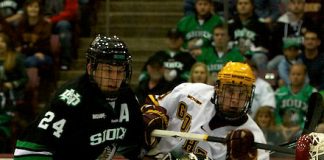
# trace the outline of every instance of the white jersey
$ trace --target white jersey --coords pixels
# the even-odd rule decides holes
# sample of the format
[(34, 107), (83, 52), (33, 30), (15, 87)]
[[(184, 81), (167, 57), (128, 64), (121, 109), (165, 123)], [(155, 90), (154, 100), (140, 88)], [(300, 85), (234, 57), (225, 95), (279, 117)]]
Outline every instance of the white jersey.
[(250, 114), (252, 118), (254, 118), (257, 111), (261, 106), (271, 106), (274, 110), (276, 106), (275, 101), (275, 93), (272, 88), (270, 84), (266, 81), (258, 77), (256, 80), (255, 85), (256, 86), (255, 88), (254, 95), (251, 108)]
[[(211, 101), (211, 99), (214, 95), (214, 86), (212, 86), (200, 83), (183, 83), (178, 86), (167, 95), (157, 98), (159, 105), (165, 108), (170, 118), (167, 130), (186, 132), (201, 134), (206, 134), (213, 136), (225, 138), (230, 131), (240, 129), (248, 129), (254, 134), (255, 142), (266, 143), (266, 141), (262, 131), (253, 120), (249, 117), (246, 123), (240, 126), (226, 126), (210, 130), (209, 123), (216, 113), (215, 106)], [(167, 153), (172, 152), (173, 155), (180, 155), (185, 152), (202, 153), (214, 160), (225, 160), (227, 148), (224, 144), (213, 142), (200, 142), (177, 138), (169, 137), (167, 138), (161, 138), (161, 140), (156, 147), (149, 152), (150, 155), (154, 155), (160, 153)], [(258, 160), (265, 160), (269, 159), (269, 152), (264, 150), (258, 149)]]

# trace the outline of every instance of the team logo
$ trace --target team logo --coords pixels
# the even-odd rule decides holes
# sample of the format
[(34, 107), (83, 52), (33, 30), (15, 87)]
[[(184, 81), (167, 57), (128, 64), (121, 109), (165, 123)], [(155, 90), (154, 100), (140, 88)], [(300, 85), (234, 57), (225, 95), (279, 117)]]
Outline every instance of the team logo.
[(106, 129), (90, 136), (90, 145), (93, 146), (101, 144), (107, 141), (111, 141), (120, 140), (124, 139), (125, 135), (126, 135), (127, 129), (123, 127), (118, 127), (120, 128), (114, 128)]
[(71, 89), (68, 89), (64, 91), (65, 92), (60, 95), (59, 96), (61, 100), (65, 101), (67, 105), (74, 106), (76, 106), (80, 101), (80, 94), (78, 94), (75, 90)]

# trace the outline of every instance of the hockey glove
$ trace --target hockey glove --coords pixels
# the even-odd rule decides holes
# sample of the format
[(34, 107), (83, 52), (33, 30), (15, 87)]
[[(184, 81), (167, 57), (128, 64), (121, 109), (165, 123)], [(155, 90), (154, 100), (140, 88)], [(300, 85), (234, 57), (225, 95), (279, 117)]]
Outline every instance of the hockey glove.
[(160, 129), (165, 130), (167, 127), (169, 118), (167, 114), (166, 115), (166, 111), (163, 107), (150, 105), (146, 105), (141, 108), (145, 125), (145, 142), (148, 148), (152, 148), (153, 147), (159, 142), (160, 138), (156, 137), (151, 137), (151, 132), (155, 129)]
[(227, 152), (226, 159), (229, 160), (253, 160), (257, 159), (257, 148), (253, 146), (254, 142), (254, 136), (252, 132), (246, 129), (242, 129), (238, 130), (234, 130), (229, 133), (226, 138), (227, 148)]

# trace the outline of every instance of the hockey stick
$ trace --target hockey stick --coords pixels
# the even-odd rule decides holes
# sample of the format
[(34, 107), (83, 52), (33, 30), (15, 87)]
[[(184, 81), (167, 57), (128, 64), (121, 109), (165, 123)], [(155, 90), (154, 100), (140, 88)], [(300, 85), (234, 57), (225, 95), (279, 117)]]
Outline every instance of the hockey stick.
[[(323, 100), (323, 99), (322, 95), (318, 92), (313, 92), (308, 100), (308, 110), (306, 114), (306, 121), (304, 127), (304, 128), (301, 134), (308, 134), (315, 131), (316, 128), (321, 118), (324, 111)], [(297, 139), (290, 142), (282, 144), (279, 146), (284, 146), (295, 147), (296, 145)]]
[[(192, 140), (201, 141), (216, 142), (225, 144), (226, 143), (226, 139), (225, 138), (210, 136), (206, 134), (200, 134), (181, 132), (172, 131), (162, 130), (157, 130), (157, 129), (152, 131), (151, 135), (155, 137), (172, 137), (176, 138), (178, 137), (187, 139)], [(274, 151), (282, 153), (291, 154), (295, 154), (295, 150), (289, 148), (278, 146), (266, 144), (254, 142), (255, 147), (261, 149)]]
[(302, 134), (308, 134), (314, 131), (315, 131), (316, 128), (322, 117), (322, 116), (324, 109), (323, 103), (323, 99), (322, 95), (318, 92), (313, 92), (315, 93), (312, 93), (308, 101), (308, 110), (306, 114), (306, 120), (304, 128)]

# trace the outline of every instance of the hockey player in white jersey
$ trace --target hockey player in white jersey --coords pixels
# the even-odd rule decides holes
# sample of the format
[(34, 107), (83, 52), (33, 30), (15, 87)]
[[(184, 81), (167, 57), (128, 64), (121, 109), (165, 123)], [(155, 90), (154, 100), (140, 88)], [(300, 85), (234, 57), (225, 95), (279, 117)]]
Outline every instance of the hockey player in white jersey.
[[(146, 135), (145, 140), (149, 149), (148, 156), (153, 157), (160, 155), (170, 154), (175, 158), (179, 158), (186, 154), (191, 153), (215, 160), (232, 160), (236, 159), (245, 160), (264, 160), (269, 159), (269, 152), (253, 147), (253, 142), (266, 143), (265, 138), (261, 130), (247, 113), (250, 107), (254, 89), (255, 78), (249, 65), (238, 62), (228, 62), (219, 73), (217, 82), (214, 86), (198, 83), (184, 83), (179, 85), (170, 92), (163, 95), (151, 95), (147, 98), (146, 103), (142, 108), (145, 124), (146, 122)], [(153, 129), (163, 129), (182, 132), (187, 132), (201, 134), (207, 134), (211, 136), (226, 138), (228, 142), (225, 144), (210, 142), (201, 142), (172, 137), (162, 138), (152, 137), (150, 134)]]

